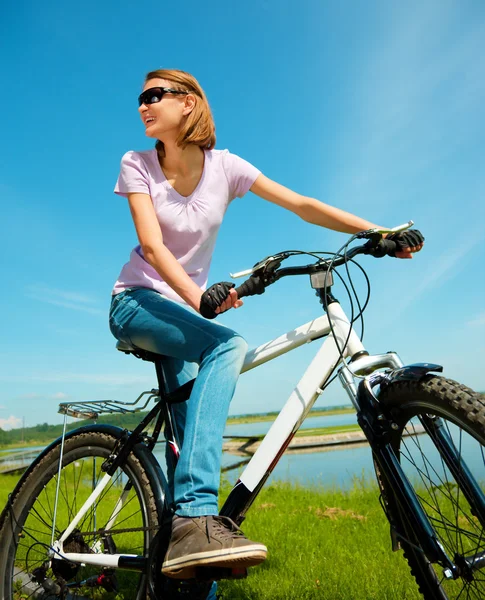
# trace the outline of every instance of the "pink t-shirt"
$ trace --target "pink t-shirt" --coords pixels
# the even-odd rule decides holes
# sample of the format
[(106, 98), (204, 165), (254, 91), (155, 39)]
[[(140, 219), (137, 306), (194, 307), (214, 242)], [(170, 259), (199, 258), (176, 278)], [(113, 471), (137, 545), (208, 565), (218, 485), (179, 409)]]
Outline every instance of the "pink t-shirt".
[[(141, 152), (129, 151), (121, 159), (121, 168), (114, 192), (125, 197), (128, 193), (137, 192), (150, 194), (162, 232), (164, 245), (169, 249), (191, 278), (202, 290), (207, 286), (209, 269), (218, 232), (229, 203), (236, 197), (241, 197), (246, 194), (260, 173), (253, 165), (226, 150), (205, 150), (205, 158), (202, 176), (196, 188), (190, 196), (182, 197), (168, 182), (159, 164), (157, 153), (155, 149)], [(136, 246), (131, 253), (129, 262), (124, 265), (113, 289), (113, 295), (135, 286), (154, 289), (168, 298), (181, 303), (186, 303), (160, 276), (144, 258), (141, 246)]]

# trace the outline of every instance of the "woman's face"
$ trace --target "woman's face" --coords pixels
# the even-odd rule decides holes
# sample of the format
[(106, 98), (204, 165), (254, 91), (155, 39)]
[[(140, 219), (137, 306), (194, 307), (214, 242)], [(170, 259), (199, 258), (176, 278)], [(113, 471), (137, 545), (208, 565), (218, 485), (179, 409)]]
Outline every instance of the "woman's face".
[[(148, 137), (159, 139), (163, 141), (169, 137), (175, 139), (178, 135), (179, 130), (185, 116), (191, 112), (195, 100), (193, 95), (165, 93), (159, 102), (148, 104), (143, 104), (138, 108), (141, 119), (145, 126), (145, 132)], [(157, 78), (148, 80), (143, 87), (143, 92), (152, 88), (159, 87), (178, 89), (176, 85), (164, 79)]]

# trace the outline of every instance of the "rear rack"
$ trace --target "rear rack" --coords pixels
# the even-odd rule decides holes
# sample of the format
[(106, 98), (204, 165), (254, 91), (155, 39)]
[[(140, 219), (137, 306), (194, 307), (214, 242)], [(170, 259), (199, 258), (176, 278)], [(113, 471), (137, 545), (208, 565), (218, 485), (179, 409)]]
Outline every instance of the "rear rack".
[[(77, 418), (96, 420), (101, 414), (130, 414), (139, 412), (145, 409), (152, 399), (160, 401), (159, 389), (151, 389), (153, 390), (142, 392), (134, 402), (125, 402), (114, 400), (103, 400), (60, 403), (58, 413)], [(146, 396), (144, 403), (142, 403), (145, 396)]]

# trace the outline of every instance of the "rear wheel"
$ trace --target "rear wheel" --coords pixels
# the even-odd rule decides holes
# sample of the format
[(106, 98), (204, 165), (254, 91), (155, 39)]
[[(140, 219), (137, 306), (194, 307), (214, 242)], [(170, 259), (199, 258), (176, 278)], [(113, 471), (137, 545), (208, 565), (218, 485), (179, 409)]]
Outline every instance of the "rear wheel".
[[(68, 563), (50, 552), (57, 482), (59, 487), (54, 539), (58, 539), (84, 503), (102, 476), (101, 466), (111, 452), (117, 440), (113, 435), (97, 433), (79, 433), (66, 439), (60, 475), (58, 479), (60, 445), (53, 448), (31, 471), (21, 488), (11, 500), (11, 508), (2, 528), (0, 555), (2, 600), (18, 600), (27, 598), (56, 599), (102, 599), (121, 598), (139, 600), (146, 598), (146, 577), (136, 572), (106, 569), (102, 567)], [(142, 463), (131, 453), (124, 466), (118, 469), (99, 498), (64, 544), (65, 552), (148, 555), (150, 542), (158, 528), (157, 511), (149, 480)]]
[[(459, 567), (457, 579), (450, 578), (452, 574), (441, 565), (429, 562), (424, 554), (404, 512), (397, 503), (391, 487), (377, 470), (385, 508), (393, 529), (408, 561), (421, 592), (426, 599), (434, 599), (485, 598), (485, 567), (479, 568), (481, 562), (485, 563), (485, 519), (479, 519), (466, 498), (460, 481), (466, 464), (485, 499), (485, 398), (456, 382), (435, 376), (428, 376), (420, 381), (395, 382), (382, 391), (378, 398), (383, 410), (393, 423), (392, 446), (437, 536), (450, 559)], [(433, 427), (442, 425), (442, 431), (452, 443), (457, 456), (454, 475), (422, 423), (430, 423)], [(470, 567), (470, 557), (480, 558), (482, 552), (483, 558), (477, 567)]]

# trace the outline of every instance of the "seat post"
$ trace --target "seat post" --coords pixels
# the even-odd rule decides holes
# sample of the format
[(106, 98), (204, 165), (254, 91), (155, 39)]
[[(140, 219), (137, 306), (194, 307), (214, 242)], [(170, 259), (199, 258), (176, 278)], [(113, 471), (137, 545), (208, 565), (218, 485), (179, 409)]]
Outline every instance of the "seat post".
[(161, 399), (165, 398), (168, 391), (166, 387), (166, 380), (164, 374), (162, 362), (161, 358), (157, 358), (154, 362), (155, 366), (158, 383), (159, 394)]

